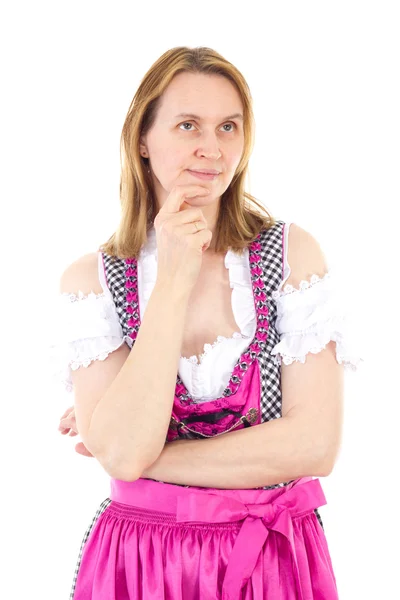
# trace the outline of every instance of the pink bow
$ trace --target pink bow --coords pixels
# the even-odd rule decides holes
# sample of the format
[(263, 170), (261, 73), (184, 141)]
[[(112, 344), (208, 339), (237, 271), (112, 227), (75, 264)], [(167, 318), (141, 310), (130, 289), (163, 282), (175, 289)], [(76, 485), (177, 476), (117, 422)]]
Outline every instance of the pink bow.
[(216, 494), (204, 493), (206, 494), (192, 493), (178, 498), (176, 520), (180, 522), (194, 521), (219, 523), (226, 522), (244, 521), (235, 542), (225, 573), (222, 592), (222, 600), (237, 600), (241, 597), (240, 592), (251, 576), (259, 555), (268, 536), (270, 530), (276, 531), (287, 538), (293, 559), (294, 572), (299, 600), (303, 599), (300, 581), (300, 575), (296, 556), (293, 530), (292, 517), (307, 513), (327, 503), (319, 479), (315, 479), (294, 486), (268, 503), (244, 504), (236, 499)]

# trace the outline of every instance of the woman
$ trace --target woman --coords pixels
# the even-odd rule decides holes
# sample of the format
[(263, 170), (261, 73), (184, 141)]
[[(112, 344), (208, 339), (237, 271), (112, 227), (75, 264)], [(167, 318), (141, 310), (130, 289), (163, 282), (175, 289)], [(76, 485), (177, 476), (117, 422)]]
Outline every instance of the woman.
[(212, 49), (177, 47), (164, 53), (143, 78), (130, 106), (122, 131), (121, 220), (118, 230), (98, 252), (84, 256), (65, 269), (60, 283), (59, 318), (63, 328), (52, 349), (63, 363), (65, 387), (74, 393), (74, 405), (64, 413), (59, 427), (63, 433), (74, 427), (82, 436), (81, 453), (97, 458), (111, 478), (111, 496), (102, 502), (83, 539), (70, 598), (75, 600), (170, 599), (338, 599), (337, 586), (318, 507), (327, 504), (318, 477), (330, 474), (339, 449), (344, 367), (356, 368), (359, 359), (349, 356), (345, 347), (343, 310), (335, 302), (335, 288), (317, 240), (301, 227), (276, 220), (243, 188), (255, 136), (251, 96), (244, 78), (236, 68)]

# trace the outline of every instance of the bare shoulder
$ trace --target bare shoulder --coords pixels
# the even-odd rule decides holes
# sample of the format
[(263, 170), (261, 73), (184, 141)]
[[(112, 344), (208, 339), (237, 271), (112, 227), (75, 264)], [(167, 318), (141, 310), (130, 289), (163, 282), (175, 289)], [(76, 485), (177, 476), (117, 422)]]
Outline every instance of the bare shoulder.
[(308, 231), (295, 223), (291, 223), (289, 228), (288, 241), (287, 259), (291, 269), (290, 275), (286, 283), (298, 288), (301, 280), (305, 280), (309, 281), (312, 275), (315, 274), (322, 278), (328, 270), (328, 267), (325, 255), (318, 240)]
[(97, 294), (103, 292), (103, 291), (98, 274), (98, 266), (99, 252), (91, 252), (80, 257), (67, 266), (60, 278), (60, 293), (77, 293), (81, 290), (85, 295), (92, 291)]

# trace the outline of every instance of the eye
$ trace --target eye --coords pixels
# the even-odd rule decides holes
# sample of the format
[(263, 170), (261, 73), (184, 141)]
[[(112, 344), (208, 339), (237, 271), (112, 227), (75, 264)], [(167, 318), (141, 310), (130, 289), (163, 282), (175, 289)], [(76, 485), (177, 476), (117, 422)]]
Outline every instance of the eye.
[[(187, 125), (185, 124), (192, 125), (190, 122), (185, 122), (183, 123), (182, 123), (178, 126), (180, 127), (182, 125)], [(186, 131), (189, 131), (187, 128)]]
[[(236, 128), (237, 127), (235, 123), (231, 122), (229, 122), (224, 125), (231, 125)], [(187, 125), (192, 125), (192, 123), (190, 122), (184, 122), (179, 125), (179, 126), (189, 124)], [(230, 131), (225, 131), (228, 133), (229, 133), (233, 130), (228, 130)], [(189, 131), (191, 131), (192, 130), (186, 129), (184, 130)]]

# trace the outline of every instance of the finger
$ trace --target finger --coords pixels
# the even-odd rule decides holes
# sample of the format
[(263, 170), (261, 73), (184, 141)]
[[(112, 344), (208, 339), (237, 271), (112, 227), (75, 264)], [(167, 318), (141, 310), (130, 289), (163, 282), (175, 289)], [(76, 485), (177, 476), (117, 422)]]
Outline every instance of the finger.
[(209, 195), (210, 191), (207, 187), (194, 184), (190, 185), (178, 185), (173, 188), (166, 201), (159, 211), (159, 214), (171, 214), (179, 212), (183, 203), (186, 198), (192, 198), (198, 196), (205, 196)]
[(74, 406), (70, 407), (64, 412), (64, 413), (60, 419), (61, 420), (67, 417), (70, 413), (74, 411)]
[(191, 233), (196, 236), (199, 232), (204, 230), (207, 229), (207, 223), (203, 221), (197, 221), (195, 226), (193, 222), (189, 222), (178, 226), (183, 233), (185, 234), (189, 234)]
[(71, 426), (76, 428), (76, 422), (74, 418), (67, 418), (60, 420), (58, 427), (58, 428), (60, 431), (71, 428)]
[(59, 429), (68, 427), (68, 428), (75, 425), (76, 427), (76, 420), (74, 416), (72, 417), (68, 417), (60, 420), (59, 427)]
[(76, 434), (78, 434), (77, 426), (75, 421), (71, 422), (73, 423), (68, 422), (70, 423), (65, 422), (65, 424), (59, 426), (59, 431), (63, 434), (68, 434), (68, 433), (73, 431)]
[(69, 431), (71, 428), (72, 423), (64, 423), (59, 425), (58, 430), (62, 432)]
[(81, 441), (80, 443), (79, 442), (75, 447), (75, 451), (80, 454), (87, 457), (93, 457), (93, 456), (90, 452), (84, 445)]

